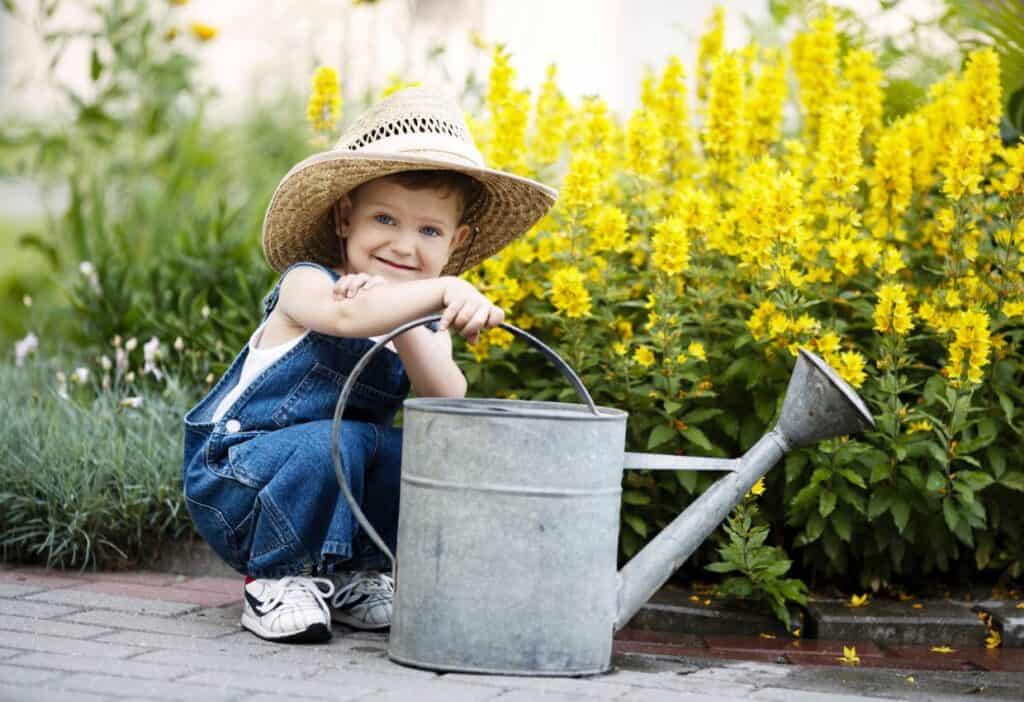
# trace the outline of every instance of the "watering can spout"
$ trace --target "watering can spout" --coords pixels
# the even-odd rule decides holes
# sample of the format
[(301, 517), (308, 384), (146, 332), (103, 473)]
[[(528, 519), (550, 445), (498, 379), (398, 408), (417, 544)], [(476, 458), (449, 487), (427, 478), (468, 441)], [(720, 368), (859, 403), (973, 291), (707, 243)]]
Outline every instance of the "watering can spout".
[(850, 386), (818, 356), (800, 348), (777, 424), (740, 458), (735, 460), (730, 473), (718, 480), (624, 566), (619, 575), (617, 613), (614, 628), (618, 630), (625, 626), (641, 607), (668, 579), (725, 518), (735, 505), (739, 503), (758, 479), (765, 475), (789, 450), (813, 444), (825, 439), (863, 431), (874, 426), (874, 421), (864, 402)]

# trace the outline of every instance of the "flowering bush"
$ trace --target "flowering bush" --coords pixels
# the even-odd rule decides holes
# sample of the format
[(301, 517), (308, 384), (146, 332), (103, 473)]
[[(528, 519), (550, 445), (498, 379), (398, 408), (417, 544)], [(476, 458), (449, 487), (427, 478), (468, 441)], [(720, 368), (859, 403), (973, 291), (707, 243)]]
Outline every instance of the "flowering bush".
[[(1015, 505), (1024, 489), (1024, 462), (1016, 448), (1022, 436), (1020, 339), (1024, 312), (1024, 148), (999, 142), (997, 126), (1002, 106), (998, 60), (991, 48), (972, 52), (963, 69), (932, 86), (924, 104), (895, 120), (883, 121), (883, 75), (870, 51), (853, 46), (844, 51), (831, 12), (826, 11), (782, 51), (749, 46), (737, 52), (722, 49), (722, 12), (717, 12), (700, 44), (695, 104), (678, 58), (643, 79), (640, 107), (622, 123), (594, 96), (574, 106), (559, 92), (553, 68), (535, 100), (515, 87), (515, 72), (506, 50), (495, 50), (485, 118), (471, 122), (491, 165), (556, 183), (563, 168), (557, 207), (524, 238), (467, 275), (519, 325), (555, 342), (601, 403), (630, 410), (629, 448), (732, 457), (750, 446), (773, 421), (799, 346), (818, 353), (864, 396), (877, 420), (876, 430), (794, 453), (770, 478), (762, 506), (778, 543), (802, 559), (802, 573), (814, 577), (851, 576), (873, 587), (934, 571), (1021, 573), (1024, 568), (1024, 520)], [(543, 361), (505, 331), (495, 330), (464, 351), (474, 394), (572, 399)], [(632, 471), (625, 477), (623, 550), (630, 555), (712, 481), (703, 474)], [(784, 130), (785, 106), (793, 101), (800, 123)], [(795, 95), (786, 87), (789, 74), (795, 75)]]

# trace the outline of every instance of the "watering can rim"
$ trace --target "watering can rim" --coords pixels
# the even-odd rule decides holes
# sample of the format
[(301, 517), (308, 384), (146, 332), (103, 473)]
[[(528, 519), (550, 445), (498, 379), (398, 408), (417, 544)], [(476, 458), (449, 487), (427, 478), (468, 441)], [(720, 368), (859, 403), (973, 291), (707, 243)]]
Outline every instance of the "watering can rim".
[(845, 397), (855, 408), (859, 414), (872, 428), (876, 426), (873, 416), (863, 400), (859, 395), (835, 370), (816, 354), (805, 348), (799, 346), (798, 354), (814, 365)]
[[(474, 416), (483, 416), (572, 421), (620, 421), (628, 418), (628, 412), (614, 408), (597, 406), (598, 414), (594, 414), (586, 405), (574, 403), (504, 399), (476, 398), (432, 398), (408, 398), (402, 405), (407, 410)], [(508, 405), (516, 409), (488, 411), (487, 406)]]

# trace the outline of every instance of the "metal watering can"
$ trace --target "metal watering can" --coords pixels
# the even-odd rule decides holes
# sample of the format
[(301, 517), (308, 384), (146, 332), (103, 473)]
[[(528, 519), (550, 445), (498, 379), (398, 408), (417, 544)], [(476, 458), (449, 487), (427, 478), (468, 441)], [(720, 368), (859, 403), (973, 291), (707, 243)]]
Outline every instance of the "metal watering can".
[[(421, 398), (405, 400), (397, 560), (367, 520), (347, 485), (339, 450), (340, 421), (350, 393), (369, 360), (393, 338), (414, 327), (441, 319), (436, 315), (406, 323), (375, 343), (350, 373), (340, 395), (334, 416), (333, 455), (338, 482), (361, 526), (392, 562), (396, 583), (388, 655), (395, 662), (431, 670), (520, 675), (587, 675), (610, 670), (613, 637), (725, 518), (751, 487), (791, 449), (869, 428), (875, 423), (861, 398), (820, 357), (800, 349), (777, 424), (738, 460), (624, 453), (627, 412), (596, 406), (577, 375), (554, 351), (528, 333), (506, 323), (500, 326), (526, 340), (552, 361), (575, 388), (583, 404), (510, 400)], [(616, 566), (623, 468), (727, 471), (617, 573)]]

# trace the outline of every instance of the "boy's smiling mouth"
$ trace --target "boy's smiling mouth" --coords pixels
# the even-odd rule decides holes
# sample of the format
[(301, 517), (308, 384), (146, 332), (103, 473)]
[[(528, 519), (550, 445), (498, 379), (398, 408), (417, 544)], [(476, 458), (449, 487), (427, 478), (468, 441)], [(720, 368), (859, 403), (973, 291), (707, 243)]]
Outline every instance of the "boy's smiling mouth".
[(395, 263), (383, 258), (376, 256), (372, 257), (378, 261), (390, 267), (395, 268), (401, 270), (414, 271), (418, 268), (403, 265)]

